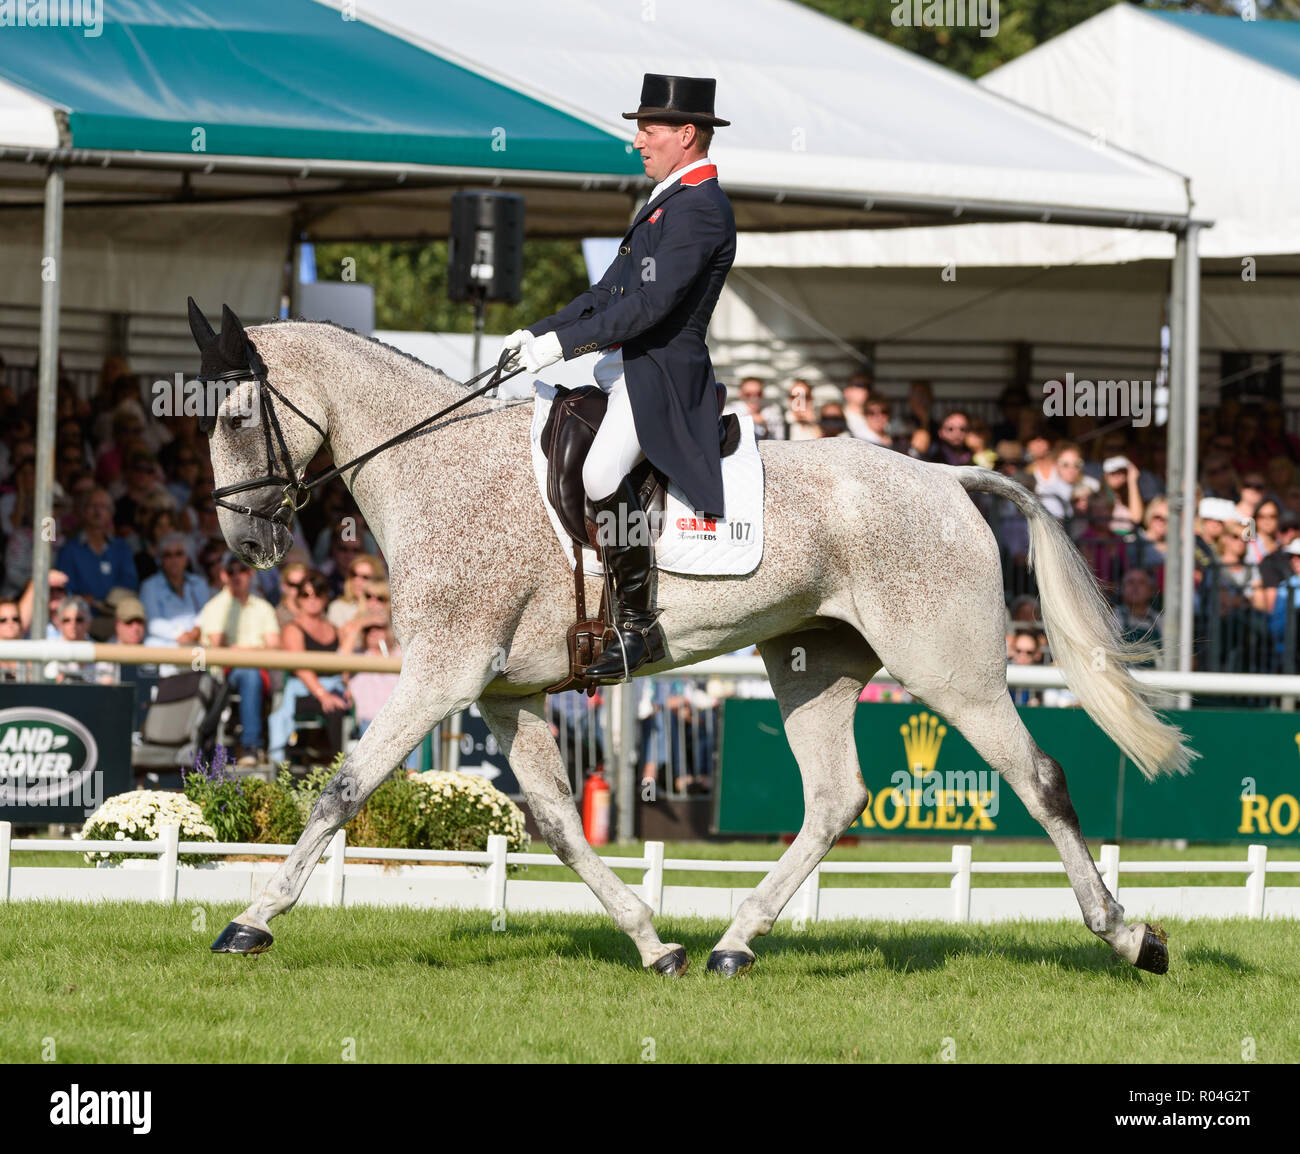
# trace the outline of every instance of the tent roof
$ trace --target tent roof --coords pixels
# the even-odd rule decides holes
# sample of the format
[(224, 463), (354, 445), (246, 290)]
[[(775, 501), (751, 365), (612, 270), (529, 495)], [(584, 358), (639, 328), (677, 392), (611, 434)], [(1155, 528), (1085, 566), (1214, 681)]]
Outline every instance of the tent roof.
[[(0, 197), (37, 204), (43, 149), (70, 148), (69, 206), (107, 199), (121, 207), (165, 201), (280, 201), (313, 239), (445, 235), (450, 192), (482, 183), (528, 193), (532, 235), (620, 233), (644, 181), (621, 112), (635, 105), (642, 71), (662, 71), (718, 77), (718, 109), (734, 126), (719, 130), (713, 151), (742, 229), (875, 227), (944, 219), (1125, 219), (1159, 228), (1188, 214), (1184, 179), (1001, 98), (937, 66), (787, 0), (660, 0), (636, 13), (594, 0), (481, 0), (459, 5), (430, 5), (424, 0), (370, 0), (352, 21), (326, 0), (230, 0), (214, 8), (191, 2), (123, 0), (105, 9), (102, 37), (79, 29), (8, 29), (0, 42)], [(192, 152), (196, 127), (206, 130), (206, 152)], [(492, 147), (497, 128), (504, 129), (504, 148)]]
[[(982, 78), (980, 86), (1191, 176), (1195, 216), (1214, 223), (1199, 236), (1199, 252), (1205, 258), (1300, 254), (1300, 140), (1290, 126), (1300, 122), (1300, 24), (1150, 10), (1119, 3)], [(880, 267), (1108, 264), (1172, 257), (1173, 237), (1123, 229), (1043, 226), (1030, 223), (916, 229), (887, 235), (863, 232), (806, 234), (796, 237), (741, 237), (736, 264), (754, 266), (860, 265)]]
[(640, 167), (623, 139), (356, 20), (341, 20), (340, 14), (310, 0), (223, 0), (217, 16), (209, 5), (141, 0), (118, 0), (106, 15), (100, 36), (87, 36), (82, 27), (9, 27), (0, 41), (0, 77), (66, 114), (68, 144), (77, 149), (155, 153), (194, 153), (196, 132), (205, 134), (199, 152), (227, 156), (342, 160), (492, 168), (639, 174)]
[(1266, 66), (1300, 80), (1300, 23), (1282, 20), (1247, 20), (1234, 16), (1151, 9), (1143, 11), (1148, 15), (1205, 38), (1224, 48), (1238, 53)]

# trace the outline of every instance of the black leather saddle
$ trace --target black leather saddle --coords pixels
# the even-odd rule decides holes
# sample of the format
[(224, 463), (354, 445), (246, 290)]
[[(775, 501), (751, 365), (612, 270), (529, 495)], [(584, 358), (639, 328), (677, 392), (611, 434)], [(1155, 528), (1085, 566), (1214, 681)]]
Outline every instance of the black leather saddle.
[[(607, 409), (607, 393), (595, 386), (568, 389), (556, 386), (557, 393), (541, 435), (542, 450), (547, 459), (547, 495), (566, 531), (576, 544), (595, 548), (599, 557), (594, 507), (587, 498), (582, 481), (582, 466)], [(642, 504), (654, 523), (660, 523), (668, 480), (645, 459), (629, 474)], [(725, 458), (735, 452), (739, 444), (740, 426), (735, 414), (720, 415), (726, 400), (726, 387), (718, 383), (719, 429), (720, 455)]]

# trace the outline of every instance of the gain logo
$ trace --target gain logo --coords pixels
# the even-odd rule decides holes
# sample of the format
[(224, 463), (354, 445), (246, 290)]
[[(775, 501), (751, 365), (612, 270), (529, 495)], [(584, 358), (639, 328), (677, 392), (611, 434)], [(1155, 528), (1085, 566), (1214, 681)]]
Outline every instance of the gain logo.
[(12, 803), (54, 805), (67, 804), (83, 792), (83, 784), (89, 781), (98, 761), (97, 745), (90, 731), (77, 720), (58, 710), (34, 707), (18, 707), (0, 711), (0, 800)]

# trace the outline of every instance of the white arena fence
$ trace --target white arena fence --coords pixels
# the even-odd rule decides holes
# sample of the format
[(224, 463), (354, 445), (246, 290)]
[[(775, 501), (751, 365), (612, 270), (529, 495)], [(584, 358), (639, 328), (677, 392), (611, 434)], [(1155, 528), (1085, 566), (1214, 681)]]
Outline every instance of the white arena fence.
[[(284, 858), (293, 846), (179, 841), (179, 827), (167, 826), (158, 840), (126, 842), (12, 838), (12, 825), (0, 822), (0, 902), (27, 900), (90, 900), (252, 903), (277, 867), (277, 861), (180, 864), (180, 854)], [(490, 836), (486, 853), (349, 847), (339, 830), (307, 883), (300, 901), (310, 905), (472, 909), (486, 911), (604, 913), (593, 893), (580, 881), (542, 881), (510, 876), (510, 866), (562, 866), (552, 853), (508, 853), (506, 837)], [(972, 887), (973, 874), (1064, 875), (1060, 861), (973, 861), (970, 845), (953, 845), (949, 861), (823, 862), (815, 869), (781, 915), (796, 924), (847, 918), (976, 922), (1077, 918), (1080, 909), (1068, 888)], [(1241, 886), (1119, 887), (1120, 846), (1102, 845), (1100, 867), (1105, 882), (1131, 918), (1300, 918), (1300, 887), (1268, 886), (1268, 874), (1300, 874), (1300, 862), (1269, 862), (1265, 845), (1250, 845), (1244, 861), (1125, 861), (1122, 869), (1128, 874), (1241, 874)], [(767, 874), (775, 861), (666, 858), (663, 842), (646, 842), (643, 857), (604, 857), (610, 868), (642, 871), (639, 895), (658, 914), (732, 919), (750, 888), (666, 885), (665, 871)], [(133, 860), (113, 868), (13, 867), (12, 851), (55, 853), (129, 852), (153, 855), (157, 861)], [(946, 888), (823, 888), (821, 877), (833, 875), (948, 875)]]

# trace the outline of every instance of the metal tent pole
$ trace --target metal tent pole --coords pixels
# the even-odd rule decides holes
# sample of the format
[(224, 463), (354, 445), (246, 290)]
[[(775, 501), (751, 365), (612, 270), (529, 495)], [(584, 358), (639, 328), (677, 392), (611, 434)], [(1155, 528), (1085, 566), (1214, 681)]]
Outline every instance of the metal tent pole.
[[(1191, 222), (1177, 237), (1172, 274), (1170, 320), (1170, 406), (1167, 489), (1170, 510), (1166, 558), (1163, 668), (1172, 671), (1191, 671), (1193, 647), (1194, 533), (1199, 397), (1199, 262), (1197, 248), (1199, 225)], [(1181, 693), (1179, 703), (1184, 708), (1191, 704), (1188, 695)]]
[(52, 559), (52, 547), (57, 535), (52, 514), (56, 401), (58, 374), (60, 291), (65, 174), (62, 166), (51, 165), (46, 180), (41, 279), (42, 283), (40, 328), (36, 455), (36, 482), (33, 527), (32, 576), (33, 584), (31, 637), (43, 641), (49, 617), (49, 575)]

